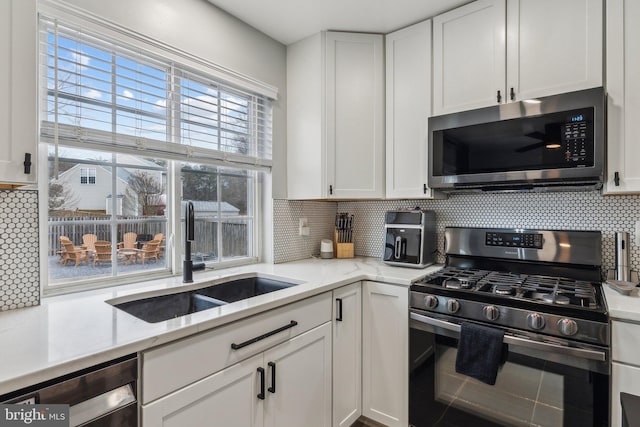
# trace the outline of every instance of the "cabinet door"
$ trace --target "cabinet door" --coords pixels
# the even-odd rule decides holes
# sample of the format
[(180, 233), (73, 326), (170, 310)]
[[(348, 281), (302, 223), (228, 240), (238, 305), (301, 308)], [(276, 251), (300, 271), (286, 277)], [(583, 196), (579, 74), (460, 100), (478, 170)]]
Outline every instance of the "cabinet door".
[(329, 196), (339, 198), (384, 198), (384, 108), (383, 87), (384, 83), (383, 48), (383, 39), (381, 35), (333, 32), (326, 32), (326, 132), (327, 154), (327, 186), (330, 187)]
[[(5, 0), (0, 3), (0, 82), (0, 90), (3, 95), (0, 105), (0, 175), (0, 183), (8, 183), (17, 184), (34, 183), (36, 179), (37, 111), (37, 17), (35, 0)], [(25, 174), (24, 162), (27, 152), (31, 157), (31, 169), (29, 174)]]
[(612, 381), (611, 412), (611, 427), (621, 427), (622, 423), (622, 412), (620, 401), (620, 393), (623, 392), (629, 393), (635, 395), (640, 395), (640, 368), (638, 367), (626, 365), (615, 362), (612, 363)]
[[(504, 91), (505, 87), (505, 0), (479, 0), (433, 18), (433, 114), (437, 115), (492, 105), (507, 101)], [(500, 101), (497, 100), (500, 92)]]
[(602, 86), (603, 66), (603, 0), (565, 0), (560, 2), (553, 0), (528, 1), (524, 0), (507, 0), (507, 89), (510, 101), (516, 101), (594, 87)]
[(315, 427), (330, 427), (331, 420), (331, 321), (327, 323), (294, 338), (269, 350), (264, 353), (264, 364), (266, 372), (268, 389), (264, 409), (264, 427), (302, 426)]
[(416, 198), (433, 197), (433, 191), (427, 187), (427, 151), (427, 119), (431, 113), (431, 21), (428, 20), (387, 35), (386, 42), (386, 198)]
[(637, 24), (640, 20), (640, 2), (632, 0), (607, 0), (607, 38), (607, 73), (608, 108), (607, 171), (606, 192), (610, 194), (621, 193), (640, 193), (640, 168), (637, 163), (640, 158), (640, 131), (637, 126), (640, 121), (640, 53), (640, 28)]
[[(262, 367), (262, 354), (260, 354), (230, 367), (175, 392), (148, 405), (141, 406), (142, 427), (200, 427), (208, 425), (231, 427), (259, 427), (263, 425), (263, 401), (257, 397), (260, 390), (260, 374), (257, 369)], [(177, 373), (181, 367), (175, 366)]]
[(391, 427), (406, 427), (408, 423), (408, 302), (408, 288), (373, 282), (363, 282), (363, 415)]
[(362, 377), (362, 309), (361, 284), (360, 282), (340, 288), (334, 291), (333, 341), (333, 427), (349, 427), (359, 418), (362, 413), (361, 381)]

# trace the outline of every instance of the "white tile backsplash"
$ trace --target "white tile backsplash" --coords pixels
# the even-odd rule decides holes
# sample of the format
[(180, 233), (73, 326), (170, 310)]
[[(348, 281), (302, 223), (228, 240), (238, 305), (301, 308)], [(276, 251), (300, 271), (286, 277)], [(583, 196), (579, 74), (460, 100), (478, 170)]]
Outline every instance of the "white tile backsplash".
[(39, 268), (38, 199), (38, 191), (18, 191), (0, 190), (0, 311), (38, 305), (40, 301)]
[[(444, 200), (404, 200), (323, 202), (278, 200), (274, 202), (274, 258), (278, 263), (305, 258), (317, 252), (320, 238), (331, 238), (335, 212), (348, 212), (355, 215), (354, 227), (355, 253), (359, 256), (381, 257), (382, 251), (384, 215), (387, 210), (418, 207), (436, 211), (438, 248), (442, 251), (444, 240), (444, 227), (451, 226), (586, 230), (597, 230), (603, 232), (603, 270), (615, 267), (615, 231), (628, 231), (631, 236), (631, 269), (640, 270), (640, 244), (633, 235), (635, 222), (640, 220), (640, 196), (603, 196), (598, 192), (558, 192), (554, 193), (509, 193), (453, 195)], [(298, 218), (303, 215), (313, 216), (312, 235), (306, 240), (298, 236)], [(327, 221), (324, 226), (317, 222)]]

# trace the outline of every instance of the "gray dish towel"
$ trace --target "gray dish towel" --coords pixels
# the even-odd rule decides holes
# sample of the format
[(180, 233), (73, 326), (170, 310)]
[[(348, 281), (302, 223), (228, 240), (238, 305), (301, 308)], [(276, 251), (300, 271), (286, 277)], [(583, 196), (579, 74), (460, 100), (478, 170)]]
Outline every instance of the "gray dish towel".
[(490, 385), (495, 385), (498, 370), (502, 361), (502, 356), (504, 331), (500, 329), (484, 326), (472, 323), (464, 322), (461, 326), (460, 336), (456, 360), (456, 372), (472, 377)]

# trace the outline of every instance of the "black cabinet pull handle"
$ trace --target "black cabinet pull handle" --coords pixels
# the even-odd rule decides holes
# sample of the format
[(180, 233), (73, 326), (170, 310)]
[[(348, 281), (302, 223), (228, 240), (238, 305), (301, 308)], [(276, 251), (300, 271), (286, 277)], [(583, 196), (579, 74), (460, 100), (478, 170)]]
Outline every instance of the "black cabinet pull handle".
[(497, 92), (497, 103), (501, 103), (502, 95), (501, 97), (501, 92), (499, 89)]
[(340, 298), (336, 298), (336, 300), (337, 308), (336, 321), (343, 321), (342, 314), (343, 314), (342, 309), (342, 299)]
[(513, 87), (511, 87), (510, 90), (510, 100), (513, 101), (515, 100), (515, 92)]
[(268, 362), (268, 365), (271, 369), (271, 387), (268, 388), (268, 391), (274, 394), (275, 394), (276, 390), (276, 364), (273, 362)]
[(25, 158), (23, 163), (24, 167), (24, 174), (30, 174), (31, 172), (32, 161), (31, 160), (31, 153), (25, 153)]
[(423, 185), (423, 193), (426, 194), (427, 192), (427, 185), (425, 182)]
[(619, 186), (620, 182), (619, 172), (616, 171), (614, 174), (614, 182), (615, 186)]
[(258, 399), (263, 400), (265, 399), (265, 372), (264, 368), (260, 367), (256, 369), (260, 376), (260, 393), (256, 395)]
[(329, 194), (332, 195), (333, 193), (333, 189), (331, 184), (329, 187)]
[(234, 351), (252, 344), (269, 337), (283, 331), (291, 328), (299, 324), (293, 320), (288, 324), (269, 332), (241, 343), (240, 344), (232, 343), (231, 347)]

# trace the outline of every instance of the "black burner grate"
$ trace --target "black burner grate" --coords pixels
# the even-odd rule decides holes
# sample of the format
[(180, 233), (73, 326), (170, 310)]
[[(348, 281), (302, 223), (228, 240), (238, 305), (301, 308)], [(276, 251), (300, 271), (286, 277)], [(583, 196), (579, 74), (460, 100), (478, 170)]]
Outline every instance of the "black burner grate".
[(492, 294), (497, 298), (513, 298), (547, 304), (569, 306), (578, 306), (583, 308), (598, 309), (598, 304), (594, 285), (590, 282), (558, 277), (520, 274), (474, 269), (462, 269), (454, 267), (447, 267), (426, 277), (417, 282), (417, 284), (434, 287), (441, 287), (454, 290), (459, 289), (486, 294)]

